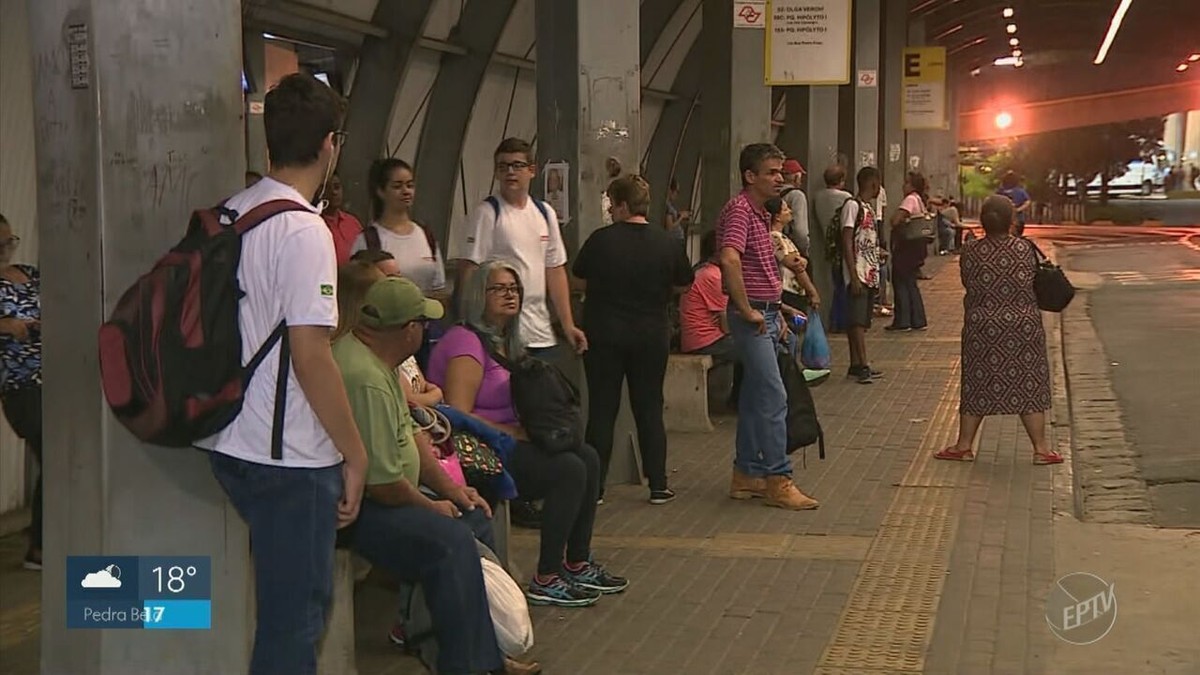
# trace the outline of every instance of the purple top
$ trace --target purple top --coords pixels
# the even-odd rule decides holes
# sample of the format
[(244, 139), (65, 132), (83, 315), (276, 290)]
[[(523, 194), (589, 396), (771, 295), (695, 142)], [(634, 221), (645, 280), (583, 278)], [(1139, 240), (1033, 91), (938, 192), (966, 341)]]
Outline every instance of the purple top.
[(441, 337), (432, 350), (426, 372), (427, 379), (445, 390), (448, 365), (452, 359), (462, 356), (470, 357), (483, 366), (484, 371), (472, 413), (497, 424), (513, 425), (518, 424), (512, 401), (509, 371), (490, 357), (478, 336), (468, 328), (461, 326), (454, 326)]

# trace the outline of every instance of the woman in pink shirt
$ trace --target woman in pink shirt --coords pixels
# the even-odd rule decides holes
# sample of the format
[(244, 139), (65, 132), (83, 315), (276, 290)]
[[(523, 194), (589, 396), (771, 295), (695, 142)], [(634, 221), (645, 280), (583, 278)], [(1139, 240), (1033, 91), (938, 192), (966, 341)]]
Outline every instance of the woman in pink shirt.
[(596, 450), (585, 443), (573, 451), (551, 454), (530, 441), (514, 410), (509, 371), (492, 354), (511, 360), (527, 357), (520, 336), (520, 316), (524, 290), (514, 265), (501, 261), (486, 262), (473, 272), (461, 294), (464, 324), (450, 328), (432, 350), (427, 371), (428, 379), (442, 388), (447, 405), (469, 412), (495, 428), (512, 436), (517, 442), (507, 466), (522, 499), (544, 499), (540, 553), (535, 574), (525, 593), (531, 603), (575, 607), (593, 605), (602, 594), (619, 593), (627, 587), (628, 580), (612, 574), (592, 559), (591, 542), (599, 491), (600, 460)]
[(353, 243), (363, 230), (361, 222), (353, 215), (343, 210), (344, 202), (344, 196), (343, 187), (338, 174), (334, 173), (326, 184), (324, 194), (327, 204), (321, 215), (330, 229), (334, 241), (337, 263), (339, 267), (349, 262), (351, 256)]

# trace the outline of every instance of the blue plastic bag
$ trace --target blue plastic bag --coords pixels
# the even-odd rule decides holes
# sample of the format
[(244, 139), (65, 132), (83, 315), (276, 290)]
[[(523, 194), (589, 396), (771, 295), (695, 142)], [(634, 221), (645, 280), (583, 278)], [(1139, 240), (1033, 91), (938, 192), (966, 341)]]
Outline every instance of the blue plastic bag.
[(808, 321), (801, 349), (801, 361), (807, 369), (828, 369), (831, 364), (831, 354), (828, 341), (819, 312), (814, 311), (808, 314)]

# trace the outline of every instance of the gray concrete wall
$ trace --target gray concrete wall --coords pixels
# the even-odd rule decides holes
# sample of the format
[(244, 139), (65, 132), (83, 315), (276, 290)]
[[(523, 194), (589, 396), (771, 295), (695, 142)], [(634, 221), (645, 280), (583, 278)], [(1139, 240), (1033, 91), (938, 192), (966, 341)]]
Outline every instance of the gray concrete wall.
[[(165, 4), (148, 0), (41, 0), (30, 3), (30, 31), (34, 63), (39, 210), (43, 239), (64, 244), (43, 250), (43, 297), (46, 502), (42, 616), (42, 668), (45, 673), (148, 675), (170, 671), (185, 674), (244, 672), (248, 659), (250, 627), (247, 532), (213, 479), (205, 455), (195, 451), (149, 447), (134, 440), (111, 416), (100, 394), (95, 331), (122, 292), (183, 234), (191, 208), (210, 205), (240, 187), (243, 177), (240, 3), (235, 0)], [(70, 631), (65, 628), (65, 555), (211, 555), (214, 599), (211, 632)], [(74, 64), (83, 81), (74, 84), (68, 34), (82, 36), (77, 48), (87, 61)]]

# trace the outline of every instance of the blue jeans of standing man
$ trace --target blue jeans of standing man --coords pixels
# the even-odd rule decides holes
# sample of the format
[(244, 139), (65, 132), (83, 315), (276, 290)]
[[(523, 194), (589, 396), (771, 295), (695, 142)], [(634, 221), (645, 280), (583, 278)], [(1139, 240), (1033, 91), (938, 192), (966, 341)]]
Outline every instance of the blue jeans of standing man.
[(253, 653), (249, 671), (251, 675), (315, 675), (319, 642), (323, 633), (332, 596), (338, 504), (343, 494), (342, 465), (316, 469), (292, 468), (253, 463), (211, 451), (210, 462), (214, 475), (249, 528), (254, 571), (257, 614)]
[(777, 360), (779, 336), (779, 310), (777, 305), (772, 309), (761, 311), (766, 321), (767, 331), (759, 335), (756, 325), (745, 320), (731, 305), (727, 312), (729, 326), (743, 366), (743, 376), (738, 404), (735, 467), (743, 473), (753, 477), (791, 474), (791, 465), (786, 453), (787, 435), (786, 423), (787, 399)]

